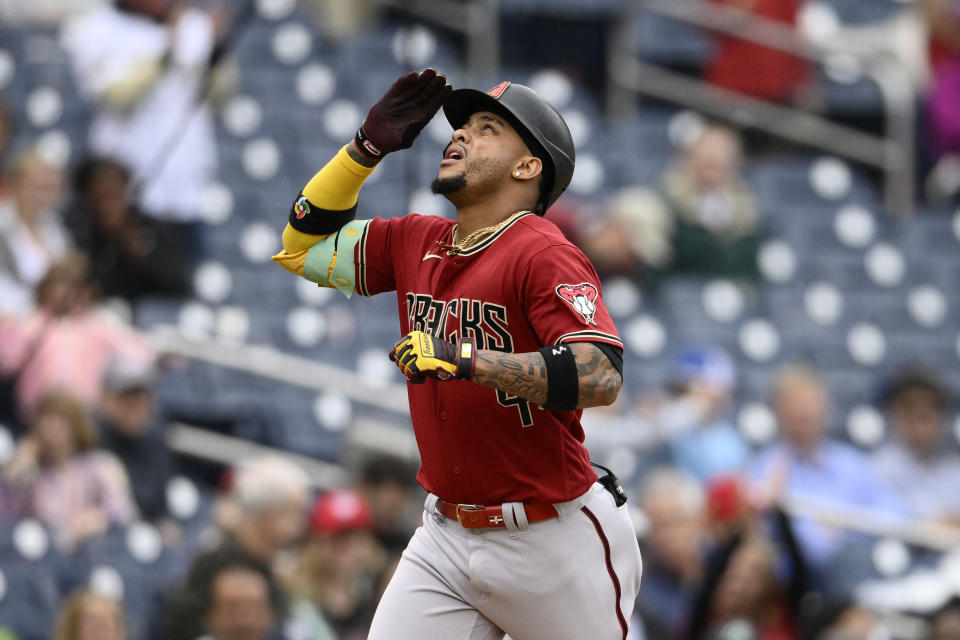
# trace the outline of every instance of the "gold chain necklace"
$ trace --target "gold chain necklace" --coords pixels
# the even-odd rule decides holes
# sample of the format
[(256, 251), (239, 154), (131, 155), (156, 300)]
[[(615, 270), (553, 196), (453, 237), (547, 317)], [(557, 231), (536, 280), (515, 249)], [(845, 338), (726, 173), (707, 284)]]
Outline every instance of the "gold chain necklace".
[(523, 210), (515, 213), (503, 220), (493, 225), (479, 229), (469, 234), (461, 241), (451, 244), (447, 244), (440, 241), (436, 241), (436, 248), (442, 251), (446, 251), (449, 256), (454, 256), (478, 244), (503, 228), (522, 215), (531, 212), (527, 210)]

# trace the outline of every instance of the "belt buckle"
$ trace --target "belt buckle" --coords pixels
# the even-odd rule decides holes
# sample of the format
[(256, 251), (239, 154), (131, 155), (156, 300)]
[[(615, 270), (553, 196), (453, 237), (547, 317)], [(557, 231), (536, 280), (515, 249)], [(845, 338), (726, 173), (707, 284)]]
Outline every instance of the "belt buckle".
[(486, 506), (474, 504), (468, 504), (460, 503), (456, 505), (456, 515), (457, 521), (461, 526), (465, 526), (462, 521), (461, 516), (461, 510), (470, 511), (484, 511)]

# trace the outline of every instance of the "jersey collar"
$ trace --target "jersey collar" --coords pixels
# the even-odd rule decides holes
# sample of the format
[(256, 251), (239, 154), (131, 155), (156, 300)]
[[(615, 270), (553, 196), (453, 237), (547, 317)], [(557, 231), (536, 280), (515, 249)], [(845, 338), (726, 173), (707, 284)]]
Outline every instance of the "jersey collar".
[[(520, 220), (530, 215), (536, 215), (533, 211), (528, 211), (518, 216), (508, 224), (478, 244), (465, 250), (459, 252), (458, 255), (463, 256), (473, 255), (481, 251), (490, 245), (510, 228), (516, 224)], [(451, 231), (451, 241), (455, 236), (458, 225), (454, 225)]]

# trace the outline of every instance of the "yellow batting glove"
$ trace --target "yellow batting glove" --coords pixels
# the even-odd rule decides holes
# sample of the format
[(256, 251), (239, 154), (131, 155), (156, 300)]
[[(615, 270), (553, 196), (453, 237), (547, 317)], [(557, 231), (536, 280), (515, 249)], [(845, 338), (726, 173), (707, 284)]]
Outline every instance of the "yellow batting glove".
[(422, 383), (427, 376), (442, 381), (454, 379), (468, 379), (472, 377), (476, 359), (476, 348), (473, 340), (469, 338), (462, 339), (456, 344), (434, 337), (420, 331), (413, 331), (397, 342), (389, 357), (393, 360), (411, 383)]

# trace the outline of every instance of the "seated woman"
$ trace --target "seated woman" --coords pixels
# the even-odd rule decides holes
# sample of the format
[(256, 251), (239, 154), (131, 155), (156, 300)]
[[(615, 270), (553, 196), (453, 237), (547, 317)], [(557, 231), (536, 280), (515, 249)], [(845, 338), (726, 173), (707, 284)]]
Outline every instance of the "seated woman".
[(4, 479), (13, 490), (20, 494), (25, 512), (48, 527), (62, 549), (73, 549), (89, 539), (103, 533), (113, 524), (127, 525), (136, 517), (136, 510), (127, 476), (121, 464), (112, 455), (95, 447), (95, 431), (83, 404), (65, 392), (51, 392), (41, 398), (25, 436), (19, 442), (13, 457), (3, 471)]
[(16, 397), (20, 420), (28, 422), (40, 397), (51, 390), (65, 389), (78, 398), (87, 409), (96, 408), (102, 396), (102, 381), (108, 363), (117, 356), (145, 363), (152, 362), (156, 355), (147, 340), (117, 317), (96, 306), (96, 292), (90, 280), (89, 262), (82, 254), (73, 253), (53, 264), (36, 288), (37, 310), (22, 317), (0, 315), (0, 373), (17, 376)]

